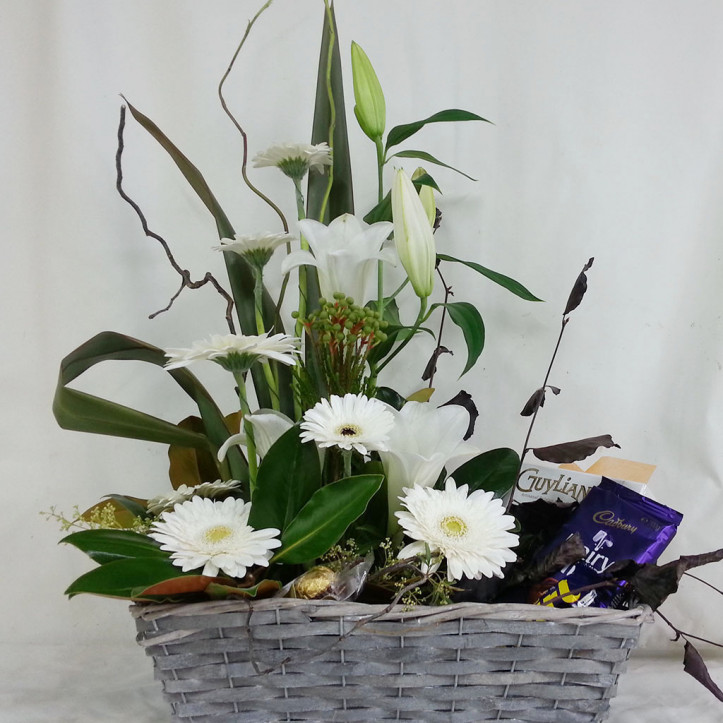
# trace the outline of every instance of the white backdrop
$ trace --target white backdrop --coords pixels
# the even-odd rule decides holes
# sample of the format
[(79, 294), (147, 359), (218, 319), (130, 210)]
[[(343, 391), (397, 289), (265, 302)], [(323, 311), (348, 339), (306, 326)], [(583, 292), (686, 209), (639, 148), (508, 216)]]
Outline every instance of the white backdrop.
[[(720, 188), (723, 180), (723, 5), (712, 0), (559, 1), (435, 0), (337, 0), (358, 211), (366, 212), (374, 198), (374, 149), (353, 121), (349, 44), (356, 39), (373, 61), (387, 98), (388, 126), (422, 118), (444, 108), (465, 107), (495, 122), (430, 126), (404, 146), (423, 148), (479, 179), (475, 184), (445, 169), (429, 169), (443, 188), (439, 249), (514, 276), (546, 302), (530, 304), (460, 268), (450, 275), (459, 299), (477, 303), (487, 325), (487, 347), (477, 367), (457, 383), (464, 361), (460, 338), (449, 332), (458, 354), (441, 360), (437, 395), (442, 402), (462, 387), (473, 394), (481, 413), (475, 438), (480, 447), (521, 446), (527, 423), (517, 414), (544, 374), (570, 286), (588, 257), (595, 256), (588, 295), (571, 320), (551, 382), (564, 390), (544, 407), (534, 441), (540, 445), (609, 432), (621, 446), (618, 456), (658, 465), (650, 492), (686, 515), (665, 559), (723, 547), (720, 513), (723, 421), (723, 346)], [(2, 507), (3, 721), (164, 721), (168, 716), (122, 602), (90, 598), (63, 599), (63, 589), (89, 566), (78, 551), (55, 545), (61, 532), (39, 514), (42, 510), (85, 508), (110, 491), (145, 496), (166, 490), (166, 456), (162, 446), (62, 431), (53, 421), (51, 403), (60, 358), (97, 332), (109, 328), (164, 346), (180, 346), (223, 329), (223, 305), (211, 289), (184, 293), (171, 311), (150, 322), (147, 315), (166, 305), (178, 283), (159, 246), (144, 237), (134, 214), (115, 192), (114, 158), (121, 93), (156, 121), (203, 172), (239, 232), (278, 229), (276, 218), (240, 182), (241, 139), (219, 107), (215, 89), (249, 20), (261, 3), (248, 0), (106, 0), (6, 0), (0, 31), (2, 202), (2, 419), (4, 503)], [(249, 136), (252, 154), (275, 142), (308, 140), (323, 7), (321, 0), (277, 0), (255, 28), (225, 92)], [(213, 222), (162, 150), (129, 119), (125, 160), (126, 190), (141, 204), (152, 228), (172, 242), (179, 262), (199, 278), (207, 269), (224, 278)], [(659, 621), (649, 629), (614, 706), (613, 721), (720, 721), (722, 705), (680, 671), (681, 649)], [(92, 370), (83, 387), (176, 421), (191, 411), (160, 372), (125, 363)], [(689, 579), (662, 610), (683, 629), (721, 642), (723, 598)], [(251, 177), (294, 217), (291, 187), (275, 170), (259, 169)], [(424, 362), (411, 354), (405, 372), (392, 380), (405, 394), (414, 390)], [(204, 368), (198, 372), (232, 409), (224, 377)], [(713, 584), (723, 587), (723, 565), (700, 571)], [(701, 644), (700, 649), (714, 662), (717, 650)], [(711, 667), (723, 686), (721, 659)]]

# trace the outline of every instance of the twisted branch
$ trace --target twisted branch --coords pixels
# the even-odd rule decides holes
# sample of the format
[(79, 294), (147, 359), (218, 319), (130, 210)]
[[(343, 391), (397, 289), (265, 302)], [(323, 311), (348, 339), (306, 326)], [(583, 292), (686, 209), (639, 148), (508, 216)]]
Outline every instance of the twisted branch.
[(177, 263), (168, 243), (161, 236), (150, 229), (143, 213), (138, 204), (130, 198), (123, 188), (122, 156), (124, 149), (124, 135), (126, 112), (126, 107), (122, 105), (120, 111), (120, 117), (117, 136), (118, 142), (116, 157), (116, 188), (121, 198), (133, 208), (139, 218), (144, 234), (160, 243), (172, 268), (181, 276), (181, 283), (179, 289), (173, 294), (167, 306), (149, 315), (150, 320), (164, 312), (169, 310), (184, 288), (196, 289), (210, 283), (226, 301), (226, 320), (231, 333), (236, 333), (232, 317), (232, 312), (234, 303), (232, 298), (209, 271), (198, 281), (192, 280), (189, 270), (183, 268)]

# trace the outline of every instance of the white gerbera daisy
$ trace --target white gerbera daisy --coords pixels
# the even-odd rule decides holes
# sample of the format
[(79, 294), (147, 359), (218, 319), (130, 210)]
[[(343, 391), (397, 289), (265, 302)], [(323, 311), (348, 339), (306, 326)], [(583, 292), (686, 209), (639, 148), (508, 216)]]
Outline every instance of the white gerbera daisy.
[(394, 422), (394, 417), (383, 402), (363, 395), (346, 394), (343, 398), (333, 394), (329, 400), (323, 399), (304, 414), (304, 420), (301, 424), (301, 438), (303, 442), (312, 440), (320, 447), (338, 446), (345, 450), (356, 450), (364, 455), (373, 450), (387, 450), (388, 435)]
[(441, 555), (447, 559), (448, 580), (458, 580), (465, 576), (471, 579), (496, 576), (502, 578), (502, 569), (507, 563), (516, 561), (516, 555), (510, 548), (518, 544), (518, 535), (509, 532), (515, 525), (515, 518), (505, 513), (502, 500), (495, 498), (492, 492), (477, 490), (468, 495), (468, 485), (457, 488), (452, 478), (448, 478), (444, 491), (417, 485), (410, 489), (406, 488), (401, 503), (408, 510), (395, 513), (406, 535), (416, 540), (401, 550), (398, 557), (404, 559), (424, 554), (427, 550), (433, 555)]
[(194, 342), (191, 348), (166, 349), (165, 354), (170, 360), (164, 366), (169, 370), (187, 366), (197, 361), (210, 360), (215, 361), (230, 371), (247, 371), (255, 361), (266, 362), (272, 359), (287, 365), (293, 365), (297, 362), (293, 354), (298, 354), (298, 340), (294, 337), (281, 333), (270, 336), (266, 333), (261, 335), (242, 335), (238, 334), (214, 335), (208, 340)]
[(216, 250), (233, 252), (245, 258), (253, 265), (257, 267), (264, 267), (270, 259), (274, 251), (281, 245), (292, 241), (293, 237), (286, 233), (266, 233), (254, 235), (235, 235), (234, 240), (226, 239), (221, 239), (221, 245), (213, 248)]
[(201, 575), (215, 577), (221, 571), (234, 578), (244, 578), (248, 568), (256, 565), (267, 566), (273, 550), (281, 545), (281, 541), (276, 537), (280, 530), (272, 528), (255, 530), (247, 524), (252, 503), (230, 497), (222, 501), (214, 501), (208, 498), (194, 497), (184, 503), (176, 505), (172, 511), (162, 513), (161, 520), (152, 524), (149, 536), (161, 543), (161, 549), (172, 552), (171, 561), (185, 572), (202, 568)]
[(326, 142), (314, 145), (302, 143), (287, 143), (274, 145), (256, 155), (253, 160), (254, 167), (277, 167), (286, 175), (295, 180), (300, 181), (310, 168), (322, 173), (325, 166), (332, 165), (331, 149)]
[(183, 484), (167, 495), (160, 495), (148, 500), (147, 505), (147, 510), (152, 514), (157, 515), (166, 510), (172, 508), (176, 504), (184, 502), (194, 496), (215, 498), (225, 494), (239, 487), (241, 482), (237, 480), (228, 480), (226, 481), (218, 480), (214, 482), (204, 482), (194, 486), (190, 486)]

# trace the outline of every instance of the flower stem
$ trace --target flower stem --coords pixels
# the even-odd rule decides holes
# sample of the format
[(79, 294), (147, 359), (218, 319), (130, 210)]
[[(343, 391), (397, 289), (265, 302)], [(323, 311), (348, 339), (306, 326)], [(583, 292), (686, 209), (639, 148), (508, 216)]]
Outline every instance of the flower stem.
[[(255, 311), (255, 316), (257, 332), (260, 336), (266, 333), (263, 317), (263, 269), (254, 267), (253, 271), (255, 283), (254, 289)], [(262, 365), (265, 378), (270, 392), (272, 407), (275, 410), (280, 411), (280, 405), (278, 387), (278, 383), (274, 375), (274, 372), (270, 364), (267, 363)]]
[(237, 384), (240, 407), (242, 414), (242, 419), (247, 440), (246, 444), (247, 448), (250, 488), (251, 496), (255, 489), (257, 473), (257, 467), (256, 450), (252, 424), (247, 420), (251, 412), (248, 403), (246, 389), (246, 385), (243, 372), (235, 371), (233, 373)]
[(351, 466), (353, 450), (343, 450), (342, 452), (344, 468), (344, 477), (347, 478), (351, 476), (352, 467)]
[(414, 336), (424, 320), (427, 308), (427, 297), (425, 297), (420, 299), (420, 311), (408, 336), (402, 341), (398, 347), (391, 352), (377, 368), (377, 373), (383, 370), (393, 358), (397, 356), (402, 349), (409, 343)]

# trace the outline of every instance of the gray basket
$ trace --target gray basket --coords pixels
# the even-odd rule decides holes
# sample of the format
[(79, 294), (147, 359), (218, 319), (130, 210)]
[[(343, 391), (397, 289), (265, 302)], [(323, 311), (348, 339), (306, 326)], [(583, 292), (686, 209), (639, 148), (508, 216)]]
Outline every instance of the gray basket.
[(131, 608), (139, 632), (138, 641), (154, 659), (156, 678), (161, 680), (175, 720), (190, 723), (405, 720), (444, 722), (495, 720), (560, 723), (605, 720), (618, 677), (638, 639), (642, 623), (650, 617), (648, 608), (612, 612), (593, 608), (557, 609), (527, 605), (461, 603), (442, 607), (396, 608), (390, 612), (384, 606), (294, 599), (268, 599), (251, 602), (239, 600), (176, 605), (135, 605)]

